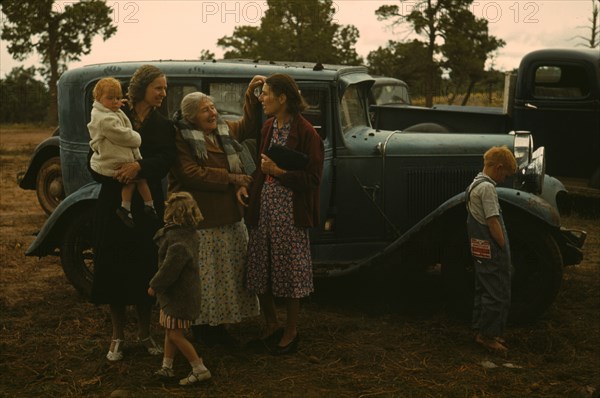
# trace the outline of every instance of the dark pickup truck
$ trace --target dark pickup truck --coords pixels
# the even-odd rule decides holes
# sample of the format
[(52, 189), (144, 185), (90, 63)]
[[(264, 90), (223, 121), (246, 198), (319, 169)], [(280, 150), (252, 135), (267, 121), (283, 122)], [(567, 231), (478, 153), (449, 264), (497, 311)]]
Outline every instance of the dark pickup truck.
[(505, 133), (509, 131), (529, 131), (532, 135), (535, 147), (545, 147), (547, 156), (546, 172), (558, 178), (567, 177), (584, 179), (590, 187), (600, 188), (600, 52), (596, 50), (568, 50), (549, 49), (531, 52), (522, 59), (516, 76), (507, 76), (510, 83), (506, 85), (504, 107), (497, 108), (439, 105), (430, 108), (411, 106), (384, 105), (370, 107), (374, 117), (374, 127), (383, 130), (396, 130), (477, 133)]
[[(565, 190), (560, 181), (544, 174), (545, 148), (533, 149), (530, 133), (486, 134), (445, 134), (375, 130), (371, 126), (368, 110), (370, 90), (375, 81), (364, 67), (235, 60), (209, 62), (195, 61), (151, 61), (168, 76), (169, 92), (160, 112), (171, 116), (186, 93), (200, 90), (212, 96), (220, 113), (227, 118), (241, 117), (244, 93), (251, 78), (257, 74), (288, 73), (296, 79), (309, 106), (303, 113), (321, 136), (325, 150), (324, 170), (321, 185), (320, 221), (310, 232), (314, 271), (317, 278), (335, 277), (360, 272), (382, 271), (397, 290), (407, 285), (415, 287), (415, 281), (435, 280), (447, 303), (457, 308), (468, 308), (472, 301), (472, 270), (466, 231), (465, 188), (482, 168), (482, 155), (490, 146), (505, 145), (513, 151), (519, 166), (519, 174), (498, 189), (510, 237), (514, 267), (512, 317), (529, 320), (542, 313), (554, 300), (561, 284), (563, 267), (581, 262), (586, 233), (562, 228), (557, 207)], [(58, 137), (63, 189), (67, 195), (50, 215), (26, 253), (31, 256), (59, 255), (66, 276), (82, 294), (88, 295), (92, 286), (94, 261), (91, 231), (100, 186), (91, 179), (86, 166), (90, 140), (87, 128), (92, 104), (92, 88), (101, 77), (113, 76), (125, 86), (141, 62), (117, 62), (78, 68), (64, 73), (57, 84), (60, 130)], [(418, 302), (416, 295), (409, 299)]]

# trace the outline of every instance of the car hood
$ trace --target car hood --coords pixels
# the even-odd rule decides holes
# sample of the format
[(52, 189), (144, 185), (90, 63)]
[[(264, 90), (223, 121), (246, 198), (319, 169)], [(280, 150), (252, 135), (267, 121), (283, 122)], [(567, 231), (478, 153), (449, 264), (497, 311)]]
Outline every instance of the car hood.
[(357, 128), (346, 133), (345, 140), (348, 148), (354, 153), (358, 155), (409, 156), (422, 156), (427, 155), (454, 156), (483, 155), (490, 147), (506, 145), (510, 150), (514, 151), (515, 134), (477, 134), (455, 133), (432, 133), (410, 132), (376, 130), (368, 128)]

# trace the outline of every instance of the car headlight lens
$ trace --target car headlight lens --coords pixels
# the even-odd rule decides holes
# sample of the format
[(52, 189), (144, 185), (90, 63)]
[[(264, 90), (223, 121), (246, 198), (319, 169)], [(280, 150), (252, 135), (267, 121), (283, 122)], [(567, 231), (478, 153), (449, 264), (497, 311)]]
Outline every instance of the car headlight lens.
[(515, 135), (514, 144), (514, 155), (516, 160), (519, 171), (523, 170), (529, 165), (533, 148), (533, 141), (532, 137), (530, 133), (525, 131), (517, 131), (509, 133)]
[(545, 150), (543, 146), (533, 152), (531, 161), (524, 169), (520, 170), (518, 181), (519, 181), (520, 189), (536, 194), (540, 194), (542, 191), (545, 173)]

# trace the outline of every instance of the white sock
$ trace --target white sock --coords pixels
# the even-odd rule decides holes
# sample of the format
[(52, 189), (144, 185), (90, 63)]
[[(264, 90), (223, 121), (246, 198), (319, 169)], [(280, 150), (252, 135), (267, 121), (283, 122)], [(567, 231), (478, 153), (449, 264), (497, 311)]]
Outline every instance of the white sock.
[(208, 370), (203, 363), (202, 359), (197, 362), (193, 363), (189, 362), (192, 367), (192, 371), (195, 373), (200, 373)]
[(150, 207), (154, 208), (154, 205), (153, 200), (148, 201), (144, 202), (145, 205)]
[(127, 201), (122, 201), (121, 204), (122, 207), (129, 211), (131, 211), (131, 202)]
[(173, 358), (171, 358), (163, 357), (162, 367), (172, 369), (173, 365)]

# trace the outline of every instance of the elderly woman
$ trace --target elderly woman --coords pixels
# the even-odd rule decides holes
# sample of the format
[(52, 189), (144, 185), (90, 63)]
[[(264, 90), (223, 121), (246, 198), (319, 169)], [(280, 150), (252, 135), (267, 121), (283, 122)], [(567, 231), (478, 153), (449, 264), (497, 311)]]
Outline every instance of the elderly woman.
[(258, 300), (254, 294), (245, 289), (243, 284), (246, 250), (248, 238), (246, 227), (242, 220), (244, 208), (236, 201), (236, 190), (241, 186), (248, 186), (251, 180), (250, 174), (255, 168), (255, 164), (239, 143), (247, 139), (256, 139), (260, 129), (260, 113), (254, 89), (264, 82), (264, 76), (254, 76), (245, 94), (244, 115), (240, 121), (232, 122), (221, 119), (210, 96), (197, 92), (186, 95), (181, 104), (181, 118), (177, 122), (176, 146), (177, 158), (169, 176), (169, 192), (188, 191), (194, 197), (205, 218), (199, 225), (200, 246), (199, 261), (201, 280), (201, 313), (193, 328), (196, 340), (199, 334), (202, 341), (208, 345), (234, 342), (223, 325), (240, 322), (244, 318), (259, 315)]
[[(300, 113), (306, 106), (294, 79), (284, 74), (276, 74), (267, 78), (259, 98), (265, 113), (272, 117), (263, 124), (260, 143), (261, 167), (253, 174), (254, 180), (251, 186), (246, 220), (250, 233), (247, 270), (247, 287), (258, 294), (266, 323), (264, 340), (275, 355), (283, 355), (295, 352), (299, 341), (297, 326), (300, 307), (300, 299), (307, 296), (313, 291), (312, 264), (308, 229), (317, 225), (319, 220), (319, 190), (323, 167), (324, 152), (322, 140), (310, 123)], [(279, 161), (280, 165), (264, 154), (275, 145), (280, 145), (306, 155), (307, 162), (302, 166), (284, 166), (284, 162), (294, 155), (291, 151)], [(279, 326), (273, 296), (285, 298), (287, 318), (284, 329)], [(238, 189), (238, 200), (242, 204), (248, 193), (245, 187)]]
[(162, 219), (164, 197), (161, 181), (167, 174), (175, 158), (175, 130), (171, 122), (157, 111), (166, 95), (167, 79), (161, 70), (151, 65), (143, 65), (133, 74), (128, 88), (129, 106), (125, 111), (135, 130), (140, 134), (142, 141), (140, 148), (143, 159), (121, 165), (113, 177), (105, 177), (90, 170), (94, 179), (101, 183), (101, 189), (96, 205), (94, 224), (94, 278), (91, 301), (97, 304), (109, 304), (112, 326), (112, 341), (106, 357), (111, 361), (117, 361), (123, 358), (122, 346), (126, 321), (126, 305), (135, 305), (138, 318), (138, 338), (152, 355), (158, 355), (163, 351), (150, 336), (151, 311), (155, 300), (147, 295), (148, 283), (157, 270), (157, 248), (153, 241), (153, 235), (161, 226), (155, 215), (151, 217), (145, 211), (144, 201), (136, 191), (130, 209), (136, 224), (133, 229), (125, 226), (118, 217), (116, 211), (120, 207), (122, 184), (127, 184), (137, 179), (147, 179), (158, 215)]

